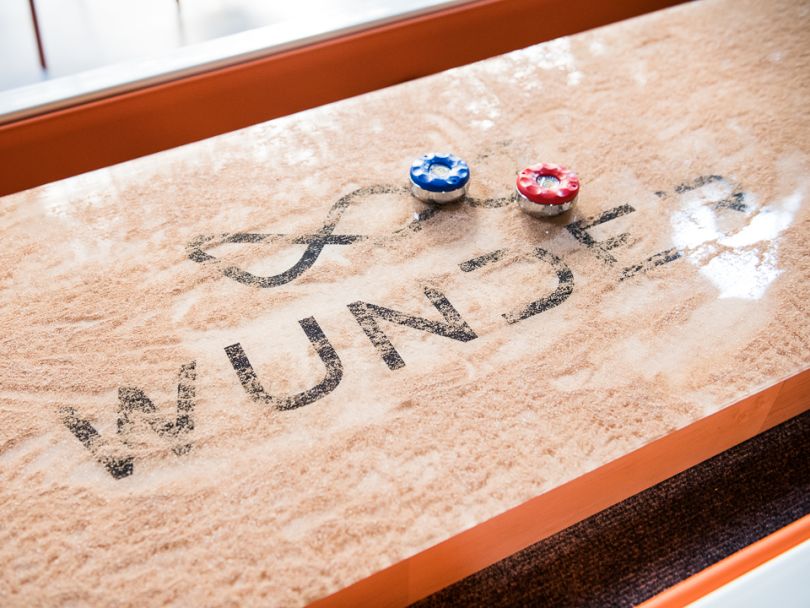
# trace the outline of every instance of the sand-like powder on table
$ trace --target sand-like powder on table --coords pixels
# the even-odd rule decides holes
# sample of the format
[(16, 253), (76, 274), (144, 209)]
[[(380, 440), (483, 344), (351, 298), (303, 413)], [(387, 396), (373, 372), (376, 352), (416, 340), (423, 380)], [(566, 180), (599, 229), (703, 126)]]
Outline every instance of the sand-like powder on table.
[[(299, 605), (341, 588), (810, 365), (810, 213), (810, 6), (796, 2), (711, 1), (687, 5), (528, 49), (0, 200), (0, 341), (0, 597), (2, 605)], [(584, 184), (576, 210), (545, 222), (528, 217), (510, 201), (517, 170), (539, 160), (564, 163), (578, 171)], [(432, 213), (403, 188), (410, 160), (429, 150), (452, 150), (472, 165), (471, 200)], [(441, 323), (449, 337), (377, 318), (400, 360), (390, 369), (351, 311), (376, 310), (368, 303)], [(265, 396), (247, 393), (226, 352), (246, 358)], [(294, 268), (319, 239), (326, 242), (310, 266), (296, 275)], [(239, 242), (222, 242), (222, 234), (260, 234)], [(459, 265), (498, 250), (488, 263)], [(613, 218), (587, 228), (588, 220), (605, 213)], [(538, 301), (537, 313), (520, 318), (527, 304)], [(279, 275), (275, 285), (260, 288), (261, 278)]]

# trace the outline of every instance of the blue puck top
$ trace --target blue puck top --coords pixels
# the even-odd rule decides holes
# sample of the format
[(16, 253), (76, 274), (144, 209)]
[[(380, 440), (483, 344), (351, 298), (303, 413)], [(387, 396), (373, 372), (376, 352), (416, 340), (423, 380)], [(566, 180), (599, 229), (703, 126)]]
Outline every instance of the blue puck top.
[(414, 161), (410, 168), (410, 179), (416, 186), (431, 192), (447, 192), (461, 188), (469, 181), (470, 171), (466, 162), (454, 155), (447, 153), (432, 153), (423, 155)]

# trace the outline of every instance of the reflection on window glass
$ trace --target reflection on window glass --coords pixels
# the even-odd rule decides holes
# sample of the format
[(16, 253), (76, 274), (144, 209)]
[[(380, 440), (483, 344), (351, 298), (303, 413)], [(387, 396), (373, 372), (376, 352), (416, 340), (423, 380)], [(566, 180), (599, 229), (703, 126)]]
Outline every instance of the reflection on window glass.
[[(267, 45), (273, 45), (274, 27), (292, 29), (305, 37), (308, 25), (321, 31), (328, 28), (330, 20), (342, 27), (348, 19), (371, 21), (394, 14), (447, 3), (439, 0), (300, 0), (281, 2), (256, 0), (1, 0), (0, 9), (0, 90), (7, 90), (102, 67), (145, 59), (155, 59), (176, 49), (260, 28), (267, 28)], [(37, 48), (37, 32), (33, 24), (38, 22), (42, 53), (41, 60)]]

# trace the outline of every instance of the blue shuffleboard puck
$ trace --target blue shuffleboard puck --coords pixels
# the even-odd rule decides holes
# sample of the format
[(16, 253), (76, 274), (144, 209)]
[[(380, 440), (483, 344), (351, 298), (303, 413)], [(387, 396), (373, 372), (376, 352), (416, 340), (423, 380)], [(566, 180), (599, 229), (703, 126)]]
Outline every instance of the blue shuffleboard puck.
[(411, 191), (414, 196), (422, 201), (443, 204), (458, 200), (465, 196), (470, 178), (470, 172), (469, 167), (465, 161), (455, 155), (447, 153), (430, 153), (417, 158), (410, 167), (410, 173)]

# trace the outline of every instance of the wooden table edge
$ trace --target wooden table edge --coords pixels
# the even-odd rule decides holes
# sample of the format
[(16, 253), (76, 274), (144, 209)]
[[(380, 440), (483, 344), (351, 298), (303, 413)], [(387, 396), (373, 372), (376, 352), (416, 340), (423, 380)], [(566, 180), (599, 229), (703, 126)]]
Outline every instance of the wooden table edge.
[(392, 607), (410, 604), (601, 511), (621, 501), (810, 409), (810, 368), (738, 401), (713, 414), (663, 436), (623, 456), (429, 548), (310, 604), (311, 608), (342, 607), (368, 605)]
[(465, 3), (257, 58), (28, 117), (0, 124), (0, 196), (8, 194), (231, 131), (327, 103), (350, 97), (549, 40), (674, 5), (685, 0), (620, 0), (597, 4), (584, 0), (472, 0)]

